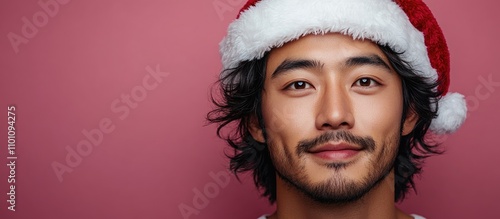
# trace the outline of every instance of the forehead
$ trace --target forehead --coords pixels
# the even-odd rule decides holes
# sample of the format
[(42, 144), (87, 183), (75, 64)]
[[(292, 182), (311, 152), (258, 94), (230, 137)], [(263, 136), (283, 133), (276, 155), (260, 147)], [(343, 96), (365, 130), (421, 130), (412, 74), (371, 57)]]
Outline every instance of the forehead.
[(321, 35), (316, 35), (310, 34), (293, 41), (286, 43), (282, 46), (271, 50), (268, 57), (267, 70), (275, 69), (280, 63), (287, 59), (311, 59), (320, 61), (324, 63), (329, 63), (333, 65), (342, 63), (347, 58), (355, 56), (372, 55), (379, 55), (384, 61), (388, 61), (385, 55), (377, 44), (369, 40), (356, 40), (351, 37), (337, 33), (328, 33)]
[(360, 39), (356, 40), (349, 36), (337, 33), (326, 33), (328, 34), (315, 35), (311, 34), (301, 37), (296, 40), (286, 43), (282, 46), (277, 48), (273, 48), (270, 52), (270, 54), (283, 53), (305, 53), (320, 48), (324, 49), (328, 48), (334, 50), (331, 52), (342, 52), (351, 51), (354, 53), (366, 53), (371, 52), (382, 53), (377, 44), (369, 40), (364, 40)]

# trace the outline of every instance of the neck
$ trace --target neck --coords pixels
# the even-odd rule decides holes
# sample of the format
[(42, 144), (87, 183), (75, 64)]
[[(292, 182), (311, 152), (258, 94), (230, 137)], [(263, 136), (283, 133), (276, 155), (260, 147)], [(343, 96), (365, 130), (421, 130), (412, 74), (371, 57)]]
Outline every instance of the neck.
[(389, 219), (412, 218), (405, 214), (395, 207), (394, 200), (394, 175), (392, 171), (387, 177), (360, 199), (352, 203), (338, 204), (325, 204), (319, 203), (311, 199), (277, 176), (277, 197), (276, 201), (277, 209), (275, 213), (268, 218), (272, 219), (305, 218), (325, 219), (338, 218), (351, 218), (355, 219), (360, 218), (367, 219)]

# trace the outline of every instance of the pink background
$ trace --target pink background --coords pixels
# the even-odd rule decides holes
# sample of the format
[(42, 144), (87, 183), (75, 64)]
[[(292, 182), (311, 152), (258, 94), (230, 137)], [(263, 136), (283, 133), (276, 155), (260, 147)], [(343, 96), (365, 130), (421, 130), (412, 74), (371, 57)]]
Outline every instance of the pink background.
[[(183, 218), (178, 206), (192, 206), (197, 192), (208, 188), (209, 197), (191, 218), (254, 218), (273, 211), (266, 200), (260, 198), (249, 177), (244, 176), (241, 184), (232, 176), (227, 185), (213, 179), (209, 173), (222, 173), (228, 165), (222, 151), (227, 147), (215, 135), (215, 125), (205, 126), (204, 116), (211, 108), (208, 93), (221, 68), (218, 51), (218, 43), (222, 38), (229, 22), (233, 20), (244, 0), (176, 1), (153, 0), (141, 1), (59, 1), (58, 9), (44, 19), (43, 10), (37, 0), (27, 1), (4, 1), (0, 9), (0, 120), (1, 124), (0, 171), (0, 218)], [(466, 95), (470, 109), (468, 121), (456, 134), (448, 136), (444, 144), (447, 150), (445, 155), (428, 159), (424, 173), (417, 183), (418, 195), (411, 194), (401, 206), (407, 212), (420, 214), (429, 218), (496, 218), (500, 201), (500, 184), (498, 129), (494, 124), (500, 124), (498, 109), (500, 105), (500, 74), (498, 64), (500, 45), (498, 2), (491, 0), (468, 1), (446, 0), (427, 0), (447, 36), (452, 56), (452, 90)], [(55, 162), (66, 164), (67, 149), (76, 150), (77, 145), (87, 139), (81, 131), (98, 129), (101, 121), (111, 122), (112, 131), (103, 134), (102, 138), (70, 173), (65, 173), (61, 183), (51, 166)], [(7, 106), (14, 104), (17, 108), (16, 212), (7, 211), (8, 174), (7, 159)], [(23, 16), (33, 23), (33, 16), (38, 19), (37, 32), (26, 38), (27, 42), (19, 45), (17, 54), (8, 37), (9, 32), (22, 36)], [(170, 74), (160, 76), (160, 83), (148, 75), (147, 66)], [(131, 106), (120, 102), (122, 95), (130, 95), (131, 91), (135, 98)], [(482, 83), (490, 77), (495, 82), (488, 87)], [(144, 89), (143, 80), (157, 87)], [(222, 11), (215, 9), (214, 4), (223, 7)]]

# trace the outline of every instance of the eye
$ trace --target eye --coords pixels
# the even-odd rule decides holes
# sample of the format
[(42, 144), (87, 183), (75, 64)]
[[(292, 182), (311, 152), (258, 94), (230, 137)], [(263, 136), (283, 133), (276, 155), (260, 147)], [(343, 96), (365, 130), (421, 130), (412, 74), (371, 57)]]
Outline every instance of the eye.
[(308, 83), (304, 81), (295, 81), (288, 85), (285, 89), (297, 90), (302, 89), (306, 89), (311, 88), (311, 85)]
[(376, 80), (369, 78), (364, 77), (366, 78), (361, 78), (359, 79), (355, 82), (355, 86), (366, 87), (370, 87), (379, 85), (381, 84), (376, 81)]

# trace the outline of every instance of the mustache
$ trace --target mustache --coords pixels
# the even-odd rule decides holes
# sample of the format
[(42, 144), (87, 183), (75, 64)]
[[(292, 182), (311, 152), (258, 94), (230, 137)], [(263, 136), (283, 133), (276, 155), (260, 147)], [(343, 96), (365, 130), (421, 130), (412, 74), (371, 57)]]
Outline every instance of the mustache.
[(347, 143), (356, 145), (360, 146), (362, 150), (366, 150), (372, 153), (375, 149), (375, 142), (373, 138), (369, 136), (363, 137), (355, 135), (348, 131), (344, 130), (340, 130), (338, 131), (334, 131), (326, 132), (313, 139), (308, 139), (299, 141), (297, 148), (297, 154), (300, 155), (310, 150), (314, 147), (319, 145), (324, 144), (330, 141), (343, 141)]

